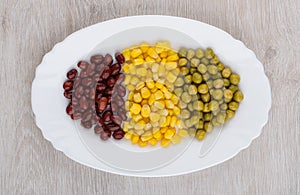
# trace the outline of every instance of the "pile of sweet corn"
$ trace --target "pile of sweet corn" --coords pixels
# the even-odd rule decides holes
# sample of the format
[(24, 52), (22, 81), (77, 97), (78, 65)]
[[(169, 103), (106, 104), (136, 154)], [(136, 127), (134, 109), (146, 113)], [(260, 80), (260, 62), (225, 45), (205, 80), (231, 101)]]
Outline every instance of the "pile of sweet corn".
[(170, 143), (176, 144), (180, 142), (181, 137), (187, 137), (187, 131), (183, 128), (181, 119), (180, 118), (179, 99), (173, 92), (175, 83), (180, 73), (180, 70), (177, 63), (179, 59), (177, 52), (171, 49), (170, 43), (166, 41), (157, 42), (155, 46), (151, 46), (147, 43), (142, 43), (138, 46), (133, 46), (122, 51), (126, 62), (123, 67), (123, 70), (126, 76), (125, 77), (124, 83), (128, 92), (127, 100), (125, 103), (125, 108), (127, 111), (128, 120), (123, 123), (123, 129), (126, 133), (125, 138), (130, 139), (133, 144), (137, 144), (142, 147), (146, 146), (149, 144), (153, 146), (160, 142), (161, 147), (166, 147), (170, 145)]

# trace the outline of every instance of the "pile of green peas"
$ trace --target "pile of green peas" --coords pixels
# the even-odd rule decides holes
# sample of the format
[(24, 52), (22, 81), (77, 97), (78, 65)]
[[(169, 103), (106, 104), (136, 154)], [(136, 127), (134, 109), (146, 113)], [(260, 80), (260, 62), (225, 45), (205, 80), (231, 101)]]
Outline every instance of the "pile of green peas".
[(180, 75), (175, 82), (175, 87), (174, 92), (180, 99), (179, 105), (181, 109), (181, 117), (190, 135), (195, 137), (200, 140), (204, 139), (207, 133), (212, 131), (213, 127), (217, 127), (222, 125), (229, 119), (234, 117), (235, 113), (244, 97), (242, 92), (239, 90), (238, 85), (240, 81), (240, 76), (224, 65), (210, 47), (204, 50), (200, 48), (195, 50), (191, 49), (180, 48), (178, 54), (180, 58), (178, 62), (181, 74)]

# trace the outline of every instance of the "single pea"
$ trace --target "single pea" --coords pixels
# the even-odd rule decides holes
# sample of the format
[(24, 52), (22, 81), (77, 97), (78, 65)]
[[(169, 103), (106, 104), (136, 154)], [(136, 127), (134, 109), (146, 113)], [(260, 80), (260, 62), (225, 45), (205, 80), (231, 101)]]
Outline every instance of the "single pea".
[(203, 57), (204, 57), (204, 51), (200, 48), (198, 48), (195, 53), (196, 57), (200, 59)]
[(210, 112), (209, 105), (208, 103), (205, 103), (203, 108), (203, 112), (206, 113)]
[(230, 82), (229, 79), (223, 79), (224, 85), (225, 87), (229, 87), (230, 86)]
[(227, 110), (228, 109), (228, 105), (226, 103), (222, 103), (220, 106), (220, 109), (223, 110)]
[(235, 114), (235, 112), (231, 110), (226, 110), (226, 117), (229, 119), (233, 118)]
[(218, 68), (214, 65), (208, 65), (207, 68), (208, 72), (213, 75), (217, 74), (218, 72)]
[[(202, 129), (204, 128), (204, 122), (201, 120), (199, 120), (198, 123), (197, 128)], [(201, 116), (201, 118), (202, 118), (202, 117)]]
[(210, 76), (208, 72), (207, 71), (204, 75), (203, 73), (203, 79), (204, 81), (208, 81), (210, 78)]
[(215, 111), (218, 110), (219, 106), (219, 103), (215, 100), (213, 100), (209, 102), (209, 108), (211, 111)]
[(190, 120), (192, 119), (187, 119), (185, 122), (186, 127), (190, 128), (194, 128), (193, 125), (192, 121)]
[(186, 58), (189, 60), (191, 60), (195, 55), (195, 51), (191, 49), (190, 48), (187, 52)]
[(208, 65), (209, 64), (209, 60), (207, 58), (203, 58), (200, 60), (202, 64)]
[(202, 75), (200, 73), (196, 72), (194, 74), (193, 72), (192, 81), (195, 83), (200, 84), (202, 81)]
[(190, 102), (192, 98), (187, 92), (183, 92), (182, 96), (181, 97), (182, 101), (186, 103), (189, 103)]
[(236, 93), (234, 92), (238, 91), (238, 86), (237, 86), (233, 84), (231, 84), (228, 89), (229, 89), (233, 92), (231, 93)]
[(223, 97), (223, 91), (221, 89), (217, 89), (213, 91), (212, 95), (213, 99), (217, 100), (221, 100)]
[(179, 66), (186, 66), (188, 62), (189, 61), (185, 58), (180, 58), (178, 62)]
[(239, 102), (241, 102), (244, 98), (244, 96), (242, 92), (241, 91), (237, 91), (235, 92), (233, 97), (234, 101)]
[(219, 124), (216, 118), (217, 117), (214, 117), (211, 121), (212, 125), (218, 127), (216, 126), (220, 126), (220, 122)]
[(191, 67), (190, 70), (190, 74), (192, 74), (198, 71), (197, 70), (195, 67)]
[(183, 86), (185, 82), (182, 77), (178, 77), (175, 82), (174, 85), (177, 87)]
[(205, 51), (205, 57), (208, 59), (212, 59), (214, 57), (214, 53), (212, 49), (211, 48), (207, 48)]
[(240, 81), (240, 76), (237, 74), (231, 74), (229, 80), (230, 78), (230, 82), (235, 85), (238, 85)]
[(193, 137), (196, 135), (196, 128), (192, 127), (191, 126), (188, 130), (188, 134)]
[(191, 59), (190, 64), (191, 67), (198, 67), (198, 66), (200, 63), (200, 59), (194, 57), (194, 58)]
[(190, 117), (190, 111), (189, 111), (185, 109), (181, 110), (180, 116), (182, 117), (180, 118), (186, 119)]
[(231, 90), (227, 89), (225, 89), (224, 92), (224, 98), (227, 99), (231, 100), (233, 96), (233, 94)]
[(228, 68), (224, 68), (222, 71), (222, 76), (225, 78), (229, 78), (231, 74), (231, 69), (227, 67)]
[(187, 55), (187, 49), (186, 49), (182, 47), (182, 48), (179, 49), (178, 54), (179, 57), (186, 57)]
[(221, 113), (219, 112), (221, 111), (219, 107), (217, 110), (212, 111), (213, 116), (215, 116), (219, 113)]
[(188, 89), (189, 94), (192, 95), (196, 95), (197, 93), (197, 87), (194, 85), (190, 85)]
[(198, 100), (198, 96), (196, 95), (191, 95), (192, 97), (191, 101), (193, 102)]
[(212, 117), (212, 114), (210, 113), (205, 113), (203, 117), (204, 119), (204, 121), (211, 121)]
[(183, 91), (186, 92), (188, 92), (189, 85), (184, 85), (183, 87)]
[(222, 104), (225, 102), (223, 97), (222, 99), (218, 101), (220, 106)]
[(224, 82), (223, 79), (217, 79), (213, 81), (213, 86), (218, 89), (222, 88), (224, 86)]
[(230, 110), (236, 111), (238, 109), (239, 105), (237, 102), (232, 101), (232, 102), (229, 103), (228, 106)]
[(204, 105), (202, 101), (198, 100), (194, 102), (193, 101), (193, 106), (194, 110), (199, 111), (203, 110)]
[(225, 123), (226, 113), (224, 112), (219, 112), (216, 117), (218, 123), (223, 124)]
[(218, 71), (216, 74), (212, 75), (211, 76), (212, 79), (215, 80), (223, 78), (222, 77), (220, 73)]
[(193, 104), (193, 102), (191, 102), (187, 104), (188, 110), (192, 112), (194, 111)]
[(184, 80), (186, 84), (190, 84), (192, 81), (192, 75), (186, 75), (184, 78)]
[(181, 88), (176, 88), (174, 91), (175, 95), (178, 97), (180, 97), (182, 95), (183, 91), (183, 89)]
[(197, 67), (198, 72), (200, 72), (202, 74), (206, 73), (207, 69), (206, 65), (202, 64), (198, 64), (200, 65)]
[(185, 75), (189, 74), (189, 68), (185, 67), (181, 67), (180, 70), (181, 74), (185, 76)]
[(200, 119), (199, 116), (195, 115), (191, 117), (190, 121), (192, 125), (193, 126), (197, 125)]
[(219, 71), (223, 71), (225, 67), (223, 63), (219, 62), (217, 68), (218, 66)]
[(213, 87), (213, 80), (208, 80), (206, 83), (209, 89), (212, 89)]
[(212, 124), (209, 122), (204, 122), (204, 130), (206, 130), (206, 132), (211, 132), (213, 128)]
[(200, 84), (198, 87), (198, 91), (200, 94), (204, 94), (208, 93), (208, 88), (207, 84)]
[(216, 56), (214, 56), (210, 61), (210, 63), (217, 65), (219, 62), (219, 58)]
[(181, 100), (178, 104), (180, 109), (184, 109), (187, 108), (187, 104), (182, 101)]
[(200, 140), (200, 141), (205, 139), (206, 135), (206, 131), (204, 130), (197, 130), (195, 137), (199, 140)]
[(203, 102), (209, 102), (210, 100), (210, 94), (208, 93), (204, 94), (201, 94), (201, 98)]

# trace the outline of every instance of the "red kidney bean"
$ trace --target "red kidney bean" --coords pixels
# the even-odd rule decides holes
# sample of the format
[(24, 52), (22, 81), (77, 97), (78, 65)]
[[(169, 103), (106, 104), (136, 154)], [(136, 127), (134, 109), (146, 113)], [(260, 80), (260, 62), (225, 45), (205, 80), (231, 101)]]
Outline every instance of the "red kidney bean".
[(104, 130), (104, 131), (100, 133), (100, 138), (105, 141), (106, 140), (110, 138), (111, 136), (111, 132), (107, 130)]
[(83, 69), (80, 73), (79, 77), (82, 78), (88, 77), (88, 75), (86, 71), (84, 70)]
[(110, 110), (106, 110), (103, 114), (102, 119), (103, 117), (104, 122), (111, 122), (112, 112)]
[(98, 107), (100, 112), (104, 111), (106, 109), (108, 102), (108, 101), (107, 97), (101, 97), (99, 101), (98, 102)]
[(110, 96), (113, 94), (113, 89), (109, 88), (106, 88), (104, 92), (105, 95)]
[(102, 63), (96, 66), (96, 71), (98, 72), (102, 72), (105, 66), (106, 65)]
[(89, 105), (89, 103), (85, 96), (84, 96), (80, 98), (79, 102), (79, 106), (81, 110), (85, 110), (88, 109)]
[(101, 77), (100, 73), (96, 72), (93, 76), (92, 78), (94, 82), (98, 82), (100, 79), (100, 75)]
[(116, 81), (115, 80), (113, 77), (109, 77), (107, 80), (107, 84), (109, 88), (110, 86), (112, 88), (115, 84)]
[(118, 130), (113, 132), (113, 137), (114, 139), (119, 140), (123, 138), (125, 134), (126, 133), (122, 130)]
[(122, 98), (123, 97), (126, 95), (126, 90), (124, 86), (120, 85), (119, 85), (117, 89), (118, 96), (119, 94)]
[(95, 89), (91, 89), (89, 95), (88, 93), (88, 97), (92, 100), (94, 100), (95, 99), (96, 91)]
[(103, 126), (104, 126), (105, 123), (104, 122), (103, 118), (100, 116), (96, 116), (100, 125)]
[(120, 126), (116, 124), (112, 123), (110, 124), (108, 124), (104, 126), (105, 129), (111, 131), (116, 131), (120, 129)]
[(81, 98), (84, 92), (84, 90), (83, 86), (77, 86), (79, 87), (75, 88), (75, 92), (74, 93), (75, 97), (79, 99), (80, 98)]
[(82, 114), (79, 112), (75, 110), (73, 115), (73, 119), (76, 120), (81, 119)]
[(118, 108), (118, 106), (114, 100), (111, 102), (111, 108), (112, 112), (117, 112)]
[(85, 121), (90, 121), (92, 118), (92, 114), (91, 110), (89, 110), (85, 111), (82, 115), (82, 121), (87, 122)]
[(75, 83), (71, 80), (68, 80), (63, 83), (63, 87), (65, 91), (68, 91), (73, 89), (73, 84)]
[(106, 85), (104, 83), (100, 82), (101, 83), (97, 83), (96, 88), (96, 90), (100, 92), (106, 89)]
[(82, 121), (81, 122), (81, 126), (82, 126), (87, 129), (89, 129), (93, 126), (92, 125), (90, 121), (84, 121), (86, 122)]
[(102, 79), (106, 80), (110, 75), (111, 74), (110, 69), (107, 65), (102, 72), (101, 77)]
[(123, 64), (125, 62), (125, 58), (122, 53), (118, 52), (116, 54), (115, 52), (115, 57), (118, 62), (118, 63)]
[(86, 71), (88, 76), (92, 76), (96, 73), (95, 72), (96, 65), (93, 63), (88, 66)]
[(71, 103), (70, 102), (66, 108), (66, 112), (68, 115), (72, 115), (74, 113), (74, 109)]
[(121, 65), (117, 63), (116, 63), (112, 65), (111, 68), (111, 73), (112, 75), (116, 75), (120, 72), (121, 68)]
[(119, 115), (123, 121), (127, 120), (127, 116), (126, 113), (120, 112)]
[(91, 63), (99, 64), (103, 61), (104, 57), (101, 55), (95, 55), (90, 58)]
[(89, 64), (88, 62), (84, 61), (79, 61), (77, 64), (78, 67), (83, 70), (86, 69)]
[(72, 91), (66, 91), (65, 90), (64, 95), (67, 99), (71, 99), (72, 97)]
[(116, 84), (120, 84), (124, 81), (125, 77), (126, 76), (122, 73), (121, 73), (117, 75), (116, 78)]
[(81, 78), (77, 77), (74, 79), (74, 87), (72, 88), (77, 88), (81, 83)]
[(122, 118), (121, 117), (116, 115), (112, 115), (111, 118), (111, 120), (116, 124), (121, 125), (122, 121)]
[(78, 71), (76, 69), (72, 69), (68, 71), (66, 77), (67, 75), (67, 78), (72, 80), (73, 78), (74, 80), (77, 75)]
[(106, 54), (104, 58), (104, 63), (105, 65), (110, 66), (112, 64), (113, 60), (111, 55), (110, 54)]
[(83, 78), (81, 82), (83, 86), (88, 87), (90, 87), (91, 86), (93, 82), (92, 78), (90, 78), (86, 77), (88, 78)]
[(94, 130), (95, 134), (99, 134), (104, 131), (103, 127), (99, 125), (96, 125), (94, 128)]
[(123, 98), (118, 95), (117, 95), (113, 98), (116, 98), (114, 100), (118, 106), (121, 106), (119, 107), (123, 106), (125, 102)]

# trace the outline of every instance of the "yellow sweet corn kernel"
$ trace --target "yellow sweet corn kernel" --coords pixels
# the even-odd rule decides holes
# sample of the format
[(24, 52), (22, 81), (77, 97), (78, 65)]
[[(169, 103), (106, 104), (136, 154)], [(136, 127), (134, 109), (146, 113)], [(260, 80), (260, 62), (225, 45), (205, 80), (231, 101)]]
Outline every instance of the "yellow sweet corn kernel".
[(143, 120), (139, 120), (134, 127), (136, 131), (137, 130), (143, 130), (146, 124), (145, 123)]
[(158, 132), (160, 132), (160, 128), (158, 127), (153, 127), (152, 129), (152, 133), (153, 135), (157, 133)]
[(129, 74), (127, 73), (131, 73), (129, 71), (130, 65), (127, 63), (125, 63), (122, 68), (123, 72)]
[(128, 126), (129, 128), (129, 122), (128, 121), (124, 121), (123, 123), (123, 127), (122, 127), (124, 132), (128, 132), (129, 130)]
[(130, 101), (126, 101), (125, 104), (125, 110), (129, 110), (129, 108), (130, 108), (132, 103)]
[(136, 48), (131, 51), (131, 56), (132, 58), (136, 58), (140, 55), (142, 54), (142, 50), (138, 48)]
[(166, 119), (166, 117), (165, 116), (161, 116), (159, 120), (159, 124), (161, 127), (164, 123), (165, 125)]
[(151, 93), (147, 87), (143, 87), (141, 90), (141, 96), (145, 99), (149, 98), (151, 94)]
[(142, 100), (141, 104), (142, 106), (147, 105), (148, 105), (148, 101), (145, 99), (143, 100)]
[(143, 82), (139, 82), (136, 86), (136, 90), (138, 90), (142, 89), (145, 85), (145, 83)]
[(152, 94), (151, 94), (148, 100), (148, 102), (150, 106), (154, 104), (153, 103), (155, 102), (155, 96)]
[(184, 126), (184, 124), (182, 120), (180, 119), (179, 118), (176, 122), (176, 127), (179, 128), (183, 128)]
[(160, 117), (160, 115), (156, 113), (151, 112), (150, 115), (150, 119), (152, 122), (156, 122), (159, 121)]
[(134, 135), (134, 133), (131, 137), (131, 141), (133, 145), (134, 144), (138, 143), (139, 140), (139, 136), (138, 135)]
[(149, 117), (150, 115), (151, 110), (150, 109), (149, 105), (146, 104), (142, 106), (144, 107), (141, 108), (141, 115), (145, 118)]
[(127, 139), (131, 139), (132, 137), (132, 133), (127, 133), (129, 132), (125, 133), (124, 137)]
[[(179, 60), (179, 56), (176, 54), (172, 54), (174, 55), (171, 55), (167, 57), (167, 61), (171, 62), (172, 61), (173, 62)], [(176, 64), (177, 66), (177, 63)]]
[(167, 62), (166, 64), (166, 68), (165, 66), (166, 70), (172, 70), (176, 69), (177, 65), (177, 62)]
[(168, 147), (170, 144), (170, 140), (168, 139), (162, 139), (161, 142), (161, 146), (164, 147)]
[(174, 115), (179, 115), (180, 113), (180, 109), (176, 106), (174, 106), (173, 111)]
[(150, 48), (147, 50), (147, 54), (151, 57), (155, 59), (159, 57), (157, 53), (154, 48)]
[(184, 129), (179, 129), (178, 134), (179, 136), (184, 138), (187, 137), (188, 133), (188, 131)]
[(138, 140), (138, 144), (140, 147), (144, 147), (148, 145), (148, 142), (145, 142), (140, 139)]
[(133, 91), (135, 88), (133, 85), (129, 84), (130, 85), (126, 85), (126, 89), (130, 91)]
[(170, 100), (166, 100), (165, 103), (166, 108), (171, 109), (175, 108), (174, 107), (174, 103)]
[(133, 103), (130, 109), (130, 113), (131, 112), (134, 114), (139, 114), (141, 110), (141, 106), (139, 104)]
[(135, 76), (133, 77), (132, 78), (130, 82), (130, 84), (131, 84), (135, 86), (141, 81)]
[(138, 59), (133, 59), (133, 65), (135, 65), (136, 66), (144, 63), (144, 59), (140, 58), (136, 58)]
[(153, 105), (157, 108), (160, 109), (164, 109), (165, 108), (165, 104), (164, 101), (155, 101)]
[(161, 62), (160, 63), (161, 65), (165, 65), (167, 61), (166, 58), (162, 58)]
[(162, 135), (160, 131), (159, 130), (155, 133), (153, 133), (153, 137), (157, 140), (160, 140), (162, 137)]
[(144, 130), (135, 130), (137, 135), (139, 135), (139, 136), (143, 134), (144, 132)]
[(140, 93), (135, 93), (133, 97), (134, 102), (139, 103), (142, 101), (142, 98)]
[(166, 99), (170, 99), (172, 97), (172, 93), (168, 90), (162, 92), (164, 92), (164, 95)]
[(157, 112), (159, 109), (155, 106), (154, 105), (154, 104), (150, 106), (152, 112)]
[(166, 109), (161, 109), (163, 110), (159, 110), (158, 113), (163, 116), (167, 116), (168, 114), (168, 110)]
[(153, 138), (152, 133), (148, 131), (149, 132), (145, 132), (142, 136), (141, 134), (141, 140), (144, 141), (148, 141)]
[(175, 105), (178, 104), (179, 100), (179, 99), (174, 93), (171, 98), (171, 100)]
[(142, 116), (138, 114), (133, 114), (131, 118), (136, 122), (140, 121), (142, 118)]
[(131, 101), (133, 100), (134, 92), (132, 91), (130, 91), (127, 98), (130, 102)]
[(146, 62), (155, 62), (155, 59), (154, 59), (149, 56), (148, 56), (145, 58)]
[(155, 146), (157, 144), (157, 140), (154, 138), (153, 138), (148, 141), (150, 145)]
[(130, 65), (128, 72), (129, 70), (129, 74), (134, 75), (136, 75), (136, 67), (131, 64)]
[(161, 59), (162, 58), (166, 58), (168, 56), (168, 52), (166, 51), (162, 51), (160, 54)]
[(179, 135), (174, 135), (171, 139), (171, 141), (173, 144), (177, 144), (180, 143), (181, 139)]
[(155, 88), (151, 89), (151, 93), (154, 94), (157, 90), (158, 92), (158, 88), (154, 87)]
[(155, 73), (159, 71), (159, 66), (161, 66), (157, 63), (153, 63), (151, 67), (152, 72)]
[(153, 89), (155, 86), (155, 84), (153, 80), (148, 80), (150, 81), (146, 81), (146, 85), (149, 89)]
[(158, 71), (158, 75), (161, 77), (165, 76), (166, 72), (165, 66), (161, 64), (160, 65)]
[(177, 119), (177, 116), (172, 116), (170, 123), (171, 128), (172, 127), (175, 127)]
[(159, 100), (164, 98), (164, 93), (163, 95), (162, 91), (159, 90), (154, 93), (155, 100)]
[(143, 53), (146, 53), (149, 47), (149, 44), (146, 42), (142, 42), (140, 45), (140, 47)]
[(144, 77), (142, 76), (147, 76), (147, 69), (145, 68), (137, 68), (137, 71), (138, 75)]
[(153, 73), (153, 80), (156, 81), (159, 79), (159, 74), (157, 73)]
[(125, 61), (129, 61), (130, 59), (130, 50), (128, 49), (124, 49), (122, 52), (123, 55), (125, 59)]
[(158, 80), (155, 84), (155, 85), (158, 89), (162, 89), (164, 86), (162, 81), (160, 80), (162, 79), (158, 79)]
[(127, 85), (130, 83), (132, 77), (130, 75), (126, 75), (124, 80), (124, 84)]
[(170, 49), (169, 51), (168, 49), (168, 56), (171, 56), (177, 53), (176, 51)]
[(168, 72), (166, 78), (170, 83), (174, 83), (177, 78), (178, 77), (173, 74), (174, 73)]
[[(150, 130), (152, 127), (153, 126), (149, 123), (146, 123), (145, 128), (144, 127), (145, 131), (146, 131)], [(144, 118), (144, 120), (145, 120), (145, 119)]]
[(178, 76), (180, 72), (180, 70), (181, 69), (177, 68), (173, 70), (172, 69), (172, 73), (176, 76)]

